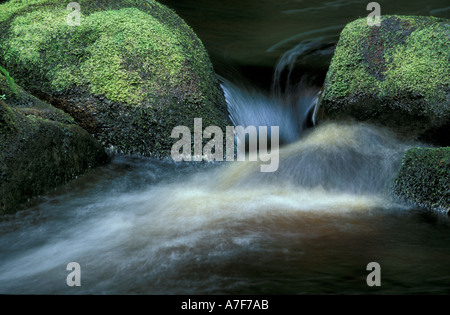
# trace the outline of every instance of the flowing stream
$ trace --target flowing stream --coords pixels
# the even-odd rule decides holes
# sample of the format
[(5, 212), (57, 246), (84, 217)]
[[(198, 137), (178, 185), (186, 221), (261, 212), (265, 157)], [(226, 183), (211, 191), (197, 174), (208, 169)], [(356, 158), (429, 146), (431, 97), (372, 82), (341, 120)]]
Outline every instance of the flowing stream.
[[(281, 148), (279, 169), (272, 173), (260, 173), (259, 162), (176, 163), (170, 160), (157, 160), (133, 156), (118, 156), (109, 164), (85, 175), (46, 197), (32, 208), (2, 219), (0, 223), (0, 293), (67, 294), (286, 294), (422, 293), (450, 293), (450, 223), (448, 217), (396, 203), (389, 195), (389, 184), (404, 151), (409, 145), (398, 141), (387, 131), (365, 124), (350, 125), (330, 123), (317, 126), (300, 140)], [(366, 284), (367, 263), (377, 261), (382, 269), (382, 285), (375, 290)], [(72, 261), (80, 263), (82, 273), (81, 287), (68, 287), (66, 265)]]
[[(450, 220), (446, 215), (415, 208), (395, 200), (390, 193), (393, 176), (400, 165), (403, 152), (418, 143), (406, 143), (387, 130), (363, 123), (319, 122), (314, 121), (314, 110), (319, 88), (315, 83), (308, 84), (293, 72), (305, 50), (305, 46), (294, 44), (277, 57), (266, 88), (249, 86), (245, 83), (223, 79), (222, 84), (235, 124), (252, 125), (279, 125), (283, 144), (280, 149), (278, 171), (268, 173), (260, 172), (261, 162), (177, 162), (134, 156), (115, 156), (111, 163), (91, 171), (57, 190), (37, 200), (28, 209), (0, 218), (0, 294), (325, 294), (450, 294)], [(209, 1), (184, 1), (177, 8), (192, 18), (193, 9), (220, 11), (221, 3)], [(368, 287), (366, 265), (377, 261), (381, 267), (381, 287)], [(75, 261), (81, 266), (81, 286), (68, 287), (66, 265)], [(310, 14), (324, 8), (345, 8), (355, 1), (317, 2)], [(446, 14), (447, 8), (436, 0), (429, 5), (410, 9)], [(336, 31), (326, 23), (301, 31), (316, 34)], [(273, 51), (292, 41), (292, 34), (277, 38)], [(305, 8), (294, 6), (286, 15), (301, 14)], [(347, 17), (338, 19), (341, 10), (330, 22), (344, 25)], [(213, 49), (214, 61), (221, 68), (224, 62)], [(225, 35), (235, 28), (224, 22), (223, 31)], [(193, 28), (201, 28), (202, 21), (208, 26), (208, 15)], [(315, 51), (319, 56), (325, 46), (317, 45)], [(234, 56), (245, 63), (237, 48)], [(261, 10), (266, 13), (268, 2), (263, 1)], [(255, 43), (256, 55), (265, 55)], [(207, 47), (213, 43), (206, 33)], [(283, 5), (301, 3), (286, 0)], [(269, 21), (274, 24), (275, 13)]]

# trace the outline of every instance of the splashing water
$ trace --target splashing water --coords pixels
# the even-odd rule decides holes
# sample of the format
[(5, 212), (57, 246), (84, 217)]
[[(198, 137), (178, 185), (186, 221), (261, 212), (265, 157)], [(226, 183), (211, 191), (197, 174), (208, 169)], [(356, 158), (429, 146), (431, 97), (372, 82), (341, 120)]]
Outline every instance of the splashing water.
[[(365, 288), (352, 282), (347, 286), (339, 286), (342, 263), (356, 264), (350, 269), (363, 268), (370, 255), (362, 255), (362, 247), (369, 243), (375, 246), (372, 253), (381, 255), (372, 239), (387, 239), (395, 244), (395, 235), (403, 229), (414, 227), (421, 236), (423, 227), (412, 219), (402, 218), (397, 224), (387, 217), (386, 212), (409, 209), (392, 201), (386, 189), (401, 158), (401, 154), (408, 146), (386, 131), (369, 125), (326, 124), (319, 126), (299, 141), (280, 149), (280, 170), (269, 174), (259, 173), (256, 162), (226, 162), (215, 164), (176, 163), (134, 157), (117, 157), (113, 163), (72, 183), (64, 190), (31, 209), (0, 221), (0, 293), (144, 293), (148, 294), (295, 293), (311, 290), (315, 292), (359, 292)], [(66, 265), (72, 261), (79, 262), (82, 272), (82, 287), (72, 288), (66, 285)], [(408, 252), (423, 255), (423, 247), (412, 246)], [(380, 231), (387, 221), (394, 225), (393, 230)], [(402, 253), (403, 249), (397, 242), (392, 251)], [(328, 255), (330, 247), (341, 256)], [(436, 269), (442, 273), (442, 266)]]
[[(376, 261), (392, 273), (383, 273), (384, 293), (410, 293), (450, 291), (448, 265), (444, 262), (450, 260), (448, 244), (441, 229), (434, 229), (416, 218), (415, 210), (392, 199), (389, 192), (393, 177), (401, 162), (402, 154), (414, 144), (401, 142), (388, 130), (362, 123), (323, 122), (312, 129), (305, 127), (317, 105), (317, 89), (306, 86), (304, 81), (282, 92), (279, 88), (268, 96), (254, 89), (244, 89), (223, 79), (222, 84), (234, 126), (280, 126), (280, 141), (285, 144), (279, 151), (279, 169), (274, 173), (261, 173), (258, 162), (182, 163), (129, 156), (116, 157), (112, 163), (80, 178), (45, 198), (33, 208), (0, 219), (0, 294), (28, 293), (41, 294), (246, 294), (365, 293), (368, 289), (364, 279), (367, 262)], [(81, 265), (81, 287), (70, 287), (66, 285), (67, 263), (75, 261)], [(406, 265), (416, 276), (404, 275), (400, 269)], [(296, 60), (292, 57), (288, 63), (281, 61), (279, 70)], [(437, 260), (430, 271), (429, 256)], [(402, 283), (399, 288), (390, 285)]]
[[(282, 55), (275, 68), (271, 92), (270, 94), (266, 94), (254, 88), (245, 88), (236, 85), (224, 78), (220, 77), (222, 88), (224, 92), (231, 120), (235, 126), (242, 126), (245, 128), (249, 126), (256, 126), (254, 127), (267, 126), (269, 131), (271, 126), (278, 126), (280, 131), (280, 144), (292, 143), (300, 138), (309, 125), (316, 125), (316, 117), (318, 106), (318, 100), (320, 93), (320, 89), (308, 84), (305, 78), (296, 83), (292, 82), (291, 76), (294, 69), (297, 58), (307, 51), (313, 49), (320, 44), (315, 41), (308, 41), (307, 43), (302, 42)], [(286, 82), (282, 83), (282, 75), (287, 68), (287, 72)]]
[[(236, 85), (222, 78), (222, 86), (228, 106), (231, 122), (236, 126), (242, 126), (245, 128), (249, 126), (255, 126), (257, 129), (261, 126), (266, 126), (269, 131), (271, 126), (278, 126), (279, 130), (280, 144), (284, 144), (291, 143), (301, 138), (303, 131), (307, 129), (308, 118), (315, 124), (315, 110), (318, 99), (318, 90), (310, 87), (305, 87), (304, 82), (297, 85), (295, 91), (293, 90), (285, 95), (267, 95), (255, 89), (243, 88)], [(267, 136), (270, 137), (270, 131)]]

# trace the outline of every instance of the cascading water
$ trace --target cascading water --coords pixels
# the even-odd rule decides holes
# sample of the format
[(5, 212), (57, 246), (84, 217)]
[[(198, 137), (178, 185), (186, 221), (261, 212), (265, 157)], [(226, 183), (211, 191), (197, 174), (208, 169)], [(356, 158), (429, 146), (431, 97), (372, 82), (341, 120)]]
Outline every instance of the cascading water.
[[(118, 156), (109, 164), (83, 176), (45, 197), (28, 209), (0, 219), (0, 294), (85, 294), (294, 294), (417, 293), (450, 292), (448, 230), (449, 222), (397, 202), (390, 197), (389, 188), (404, 151), (413, 144), (401, 142), (388, 130), (362, 123), (316, 122), (314, 112), (317, 107), (318, 88), (306, 86), (305, 81), (293, 82), (291, 75), (296, 58), (306, 46), (299, 45), (284, 56), (276, 67), (272, 92), (266, 94), (223, 79), (222, 84), (229, 107), (231, 119), (236, 126), (279, 126), (282, 145), (279, 152), (279, 169), (275, 172), (263, 173), (259, 171), (259, 162), (183, 163), (132, 156)], [(383, 269), (382, 287), (374, 289), (366, 285), (367, 264), (373, 261), (379, 262)], [(66, 283), (68, 262), (78, 262), (81, 267), (81, 287), (69, 287)], [(287, 68), (287, 82), (280, 81)]]
[(283, 93), (273, 93), (268, 95), (255, 89), (239, 87), (229, 81), (222, 79), (222, 86), (227, 102), (231, 120), (235, 126), (242, 126), (245, 128), (249, 126), (267, 126), (269, 131), (271, 126), (279, 126), (279, 131), (280, 143), (283, 144), (291, 143), (300, 139), (302, 133), (307, 127), (308, 118), (314, 124), (315, 120), (314, 110), (317, 104), (319, 90), (312, 87), (307, 87), (304, 82), (299, 83), (295, 89), (291, 88), (289, 92)]
[[(366, 290), (365, 280), (351, 279), (344, 285), (340, 279), (342, 273), (357, 273), (364, 277), (365, 264), (376, 259), (393, 269), (403, 257), (404, 249), (395, 241), (411, 227), (417, 231), (407, 249), (408, 256), (426, 257), (423, 246), (413, 244), (431, 230), (420, 225), (409, 208), (392, 202), (385, 190), (407, 145), (398, 141), (388, 132), (365, 124), (345, 125), (333, 124), (320, 125), (301, 140), (280, 149), (280, 169), (273, 173), (259, 173), (256, 162), (239, 162), (216, 164), (177, 163), (136, 157), (117, 157), (110, 165), (82, 177), (33, 208), (2, 220), (0, 224), (0, 293), (67, 293), (208, 294), (253, 293), (352, 293)], [(74, 288), (66, 286), (66, 265), (71, 261), (79, 262), (82, 272), (82, 286)], [(404, 280), (400, 272), (383, 278), (387, 282)], [(388, 216), (394, 216), (388, 221), (394, 228), (384, 225)], [(442, 252), (443, 259), (449, 259), (448, 253)], [(446, 264), (436, 270), (442, 274)], [(412, 285), (411, 289), (421, 281), (419, 277)]]
[[(328, 191), (361, 194), (381, 194), (389, 192), (393, 177), (400, 164), (403, 153), (414, 144), (401, 143), (393, 133), (381, 128), (362, 123), (327, 122), (314, 129), (307, 129), (308, 122), (315, 126), (320, 89), (307, 84), (305, 78), (296, 83), (291, 78), (297, 58), (306, 51), (317, 45), (316, 41), (308, 44), (301, 42), (282, 56), (275, 68), (271, 93), (267, 95), (255, 89), (243, 89), (222, 78), (222, 87), (224, 91), (231, 119), (235, 126), (278, 126), (280, 130), (280, 142), (284, 145), (280, 151), (280, 166), (275, 173), (259, 172), (258, 163), (243, 163), (234, 167), (227, 176), (236, 183), (251, 182), (255, 185), (267, 182), (274, 186), (291, 184), (297, 187), (308, 188), (320, 187)], [(287, 71), (286, 80), (282, 83), (282, 74)]]
[[(231, 120), (235, 126), (242, 126), (245, 128), (249, 126), (256, 126), (254, 127), (267, 126), (269, 131), (271, 126), (278, 126), (279, 130), (280, 144), (291, 143), (300, 139), (303, 132), (307, 129), (308, 123), (316, 125), (316, 110), (320, 93), (320, 89), (308, 84), (305, 78), (297, 82), (293, 82), (291, 77), (297, 57), (312, 47), (303, 45), (298, 45), (285, 53), (277, 64), (274, 72), (272, 88), (270, 94), (259, 91), (255, 88), (243, 87), (239, 87), (228, 80), (221, 78), (222, 84), (221, 84), (227, 102)], [(287, 72), (286, 82), (282, 82), (282, 74), (287, 68)]]
[[(280, 169), (272, 173), (259, 173), (258, 162), (182, 163), (124, 156), (115, 158), (111, 164), (84, 176), (46, 198), (33, 208), (0, 221), (0, 293), (77, 294), (90, 293), (99, 294), (188, 294), (275, 293), (279, 294), (318, 293), (365, 293), (368, 288), (364, 280), (366, 263), (375, 260), (394, 271), (405, 256), (425, 259), (427, 253), (417, 240), (433, 231), (419, 223), (410, 208), (396, 203), (390, 199), (387, 188), (408, 144), (396, 140), (393, 134), (373, 126), (362, 124), (327, 123), (307, 131), (300, 140), (280, 148)], [(66, 265), (72, 261), (80, 263), (82, 278), (80, 287), (68, 287), (66, 283)], [(405, 250), (399, 236), (414, 228), (417, 234), (409, 237), (412, 243)], [(383, 279), (384, 283), (405, 281), (403, 274), (388, 273)], [(258, 102), (248, 95), (229, 95), (235, 100), (249, 101), (252, 106)], [(414, 292), (424, 276), (412, 279), (405, 277), (412, 284), (405, 289)], [(361, 279), (355, 278), (343, 283), (342, 274), (361, 274)], [(436, 274), (442, 274), (449, 268), (445, 264), (435, 267)], [(441, 252), (442, 259), (450, 259), (448, 252)], [(227, 93), (239, 93), (230, 88)], [(443, 246), (438, 242), (429, 246)]]

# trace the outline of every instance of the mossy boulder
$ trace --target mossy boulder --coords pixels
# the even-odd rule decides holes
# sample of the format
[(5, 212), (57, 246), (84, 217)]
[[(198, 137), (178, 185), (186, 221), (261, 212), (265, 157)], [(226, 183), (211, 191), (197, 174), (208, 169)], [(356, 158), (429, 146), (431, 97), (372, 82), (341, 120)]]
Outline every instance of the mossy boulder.
[(21, 87), (16, 85), (13, 92), (7, 83), (6, 78), (0, 73), (0, 95), (5, 95), (5, 99), (0, 99), (0, 214), (13, 213), (20, 209), (32, 198), (45, 193), (85, 172), (89, 169), (107, 162), (109, 158), (104, 148), (87, 132), (77, 125), (70, 116), (46, 103), (26, 93)]
[(408, 150), (404, 155), (401, 168), (396, 176), (394, 183), (394, 192), (397, 197), (412, 203), (425, 207), (433, 209), (448, 211), (450, 210), (450, 147), (443, 147), (441, 148), (413, 148)]
[(72, 117), (66, 113), (41, 100), (25, 91), (22, 87), (14, 83), (14, 81), (10, 76), (9, 72), (0, 66), (0, 70), (5, 70), (7, 76), (3, 75), (3, 71), (0, 71), (0, 97), (8, 106), (18, 110), (25, 115), (32, 115), (41, 118), (45, 120), (56, 121), (66, 124), (77, 124)]
[(204, 126), (215, 125), (223, 128), (229, 124), (226, 102), (208, 55), (200, 40), (186, 23), (170, 9), (154, 1), (124, 0), (111, 1), (91, 0), (79, 0), (81, 17), (79, 26), (69, 26), (66, 20), (71, 11), (67, 11), (67, 4), (57, 0), (34, 0), (26, 1), (12, 0), (0, 6), (0, 64), (7, 64), (13, 77), (33, 94), (70, 114), (81, 126), (92, 134), (106, 147), (116, 152), (133, 153), (155, 156), (168, 156), (175, 140), (170, 137), (172, 129), (179, 124), (193, 128), (194, 118), (202, 118)]
[(372, 122), (391, 128), (406, 137), (443, 146), (450, 145), (450, 97), (450, 60), (450, 25), (448, 19), (414, 16), (386, 16), (381, 17), (381, 26), (368, 26), (366, 18), (356, 20), (348, 24), (342, 32), (326, 77), (320, 103), (319, 117), (323, 119), (353, 119)]

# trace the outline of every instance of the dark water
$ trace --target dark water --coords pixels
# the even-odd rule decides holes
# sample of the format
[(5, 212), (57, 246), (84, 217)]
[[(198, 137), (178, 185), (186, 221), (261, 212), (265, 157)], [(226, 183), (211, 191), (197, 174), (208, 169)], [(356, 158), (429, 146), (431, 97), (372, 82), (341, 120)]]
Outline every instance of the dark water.
[[(276, 64), (285, 53), (297, 47), (304, 50), (296, 62), (299, 75), (306, 73), (320, 82), (326, 71), (340, 33), (346, 24), (358, 18), (366, 18), (371, 11), (366, 10), (367, 4), (372, 1), (356, 0), (240, 0), (162, 0), (161, 2), (172, 8), (189, 23), (199, 36), (208, 50), (218, 73), (227, 76), (231, 79), (241, 75), (255, 83), (269, 84)], [(450, 18), (450, 4), (445, 0), (380, 0), (381, 15), (418, 15)]]
[[(415, 144), (400, 141), (386, 130), (363, 124), (332, 123), (307, 129), (299, 128), (302, 137), (281, 149), (278, 172), (263, 174), (258, 171), (259, 163), (241, 162), (205, 163), (182, 163), (131, 156), (118, 156), (110, 164), (89, 173), (37, 201), (26, 210), (0, 219), (0, 293), (67, 294), (418, 294), (450, 294), (450, 218), (444, 214), (415, 208), (393, 199), (389, 192), (390, 183), (405, 150)], [(238, 89), (233, 90), (233, 98), (241, 100), (242, 109), (269, 93), (277, 63), (283, 57), (294, 55), (292, 81), (298, 80), (306, 74), (312, 87), (320, 86), (340, 31), (348, 21), (368, 15), (363, 1), (226, 1), (162, 1), (174, 8), (197, 32), (210, 53), (217, 72), (238, 86), (256, 85), (252, 93), (244, 93)], [(450, 10), (446, 1), (380, 1), (382, 14), (415, 14), (447, 17)], [(66, 283), (68, 262), (78, 262), (81, 267), (81, 287), (69, 287)], [(377, 261), (381, 267), (381, 287), (368, 287), (366, 265)], [(278, 116), (288, 115), (284, 110)]]

